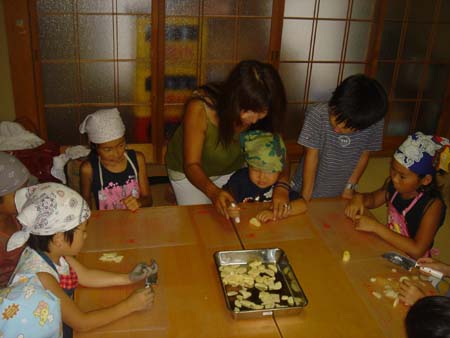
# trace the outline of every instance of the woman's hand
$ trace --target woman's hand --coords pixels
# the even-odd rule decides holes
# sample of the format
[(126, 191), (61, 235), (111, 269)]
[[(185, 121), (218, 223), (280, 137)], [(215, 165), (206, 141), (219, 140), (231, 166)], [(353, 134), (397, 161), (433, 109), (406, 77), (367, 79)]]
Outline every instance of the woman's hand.
[(399, 299), (406, 305), (410, 306), (412, 305), (418, 300), (426, 295), (424, 291), (416, 285), (407, 280), (405, 280), (400, 284), (399, 293)]
[(215, 192), (210, 198), (218, 213), (222, 215), (228, 219), (229, 218), (228, 209), (228, 207), (232, 204), (230, 203), (235, 203), (235, 201), (231, 194), (226, 191), (221, 189), (217, 189)]
[(131, 309), (131, 312), (151, 309), (154, 299), (154, 293), (151, 288), (143, 288), (137, 290), (130, 295), (126, 300), (130, 309)]
[(288, 217), (289, 213), (289, 191), (286, 189), (282, 187), (274, 187), (273, 192), (272, 200), (272, 204), (271, 208), (273, 212), (273, 218), (274, 220), (281, 219)]
[(345, 211), (344, 212), (346, 216), (350, 218), (354, 221), (356, 221), (358, 217), (363, 215), (365, 210), (364, 205), (363, 195), (361, 194), (355, 193), (352, 198), (348, 205), (345, 207)]

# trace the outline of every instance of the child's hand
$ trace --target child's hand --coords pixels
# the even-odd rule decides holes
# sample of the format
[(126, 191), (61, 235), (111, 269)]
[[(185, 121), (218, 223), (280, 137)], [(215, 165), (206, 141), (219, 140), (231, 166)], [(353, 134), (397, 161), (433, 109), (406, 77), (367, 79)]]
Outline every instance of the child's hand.
[(446, 276), (450, 276), (450, 266), (446, 264), (431, 258), (419, 258), (417, 261), (418, 265), (422, 267), (428, 267), (441, 272)]
[(359, 217), (357, 216), (363, 215), (364, 213), (364, 209), (363, 196), (360, 194), (354, 194), (351, 201), (349, 203), (346, 207), (344, 212), (346, 216), (350, 218), (354, 221)]
[(375, 232), (376, 228), (380, 226), (380, 223), (376, 220), (370, 217), (363, 215), (361, 216), (357, 216), (356, 220), (354, 221), (355, 227), (356, 230), (368, 232)]
[(416, 285), (407, 280), (405, 280), (400, 284), (399, 293), (399, 299), (406, 305), (410, 306), (414, 304), (415, 302), (421, 298), (425, 297), (425, 292)]
[(344, 190), (341, 195), (342, 198), (349, 200), (351, 200), (354, 194), (354, 190), (352, 189), (344, 189)]
[(143, 288), (141, 289), (136, 290), (127, 298), (128, 306), (130, 307), (131, 311), (131, 312), (151, 309), (154, 299), (154, 293), (151, 288)]
[(122, 201), (128, 210), (134, 212), (140, 208), (140, 204), (138, 200), (134, 197), (130, 195), (131, 196), (125, 197), (127, 198), (122, 199)]
[(134, 283), (135, 282), (145, 279), (149, 274), (150, 276), (151, 271), (150, 267), (147, 264), (143, 263), (139, 263), (139, 264), (134, 267), (134, 268), (128, 275), (129, 280)]
[(272, 220), (276, 220), (274, 216), (274, 213), (270, 210), (264, 210), (257, 214), (256, 218), (261, 222), (265, 223)]

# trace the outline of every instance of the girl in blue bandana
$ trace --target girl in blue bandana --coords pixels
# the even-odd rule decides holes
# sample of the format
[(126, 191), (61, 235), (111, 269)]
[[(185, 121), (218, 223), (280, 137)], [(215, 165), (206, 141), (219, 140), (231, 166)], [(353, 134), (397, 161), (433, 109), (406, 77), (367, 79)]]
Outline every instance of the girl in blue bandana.
[[(353, 220), (357, 230), (375, 233), (387, 242), (416, 259), (425, 256), (430, 256), (430, 252), (436, 232), (443, 223), (445, 217), (446, 207), (436, 183), (436, 170), (442, 149), (449, 144), (449, 140), (416, 132), (407, 138), (396, 151), (391, 162), (390, 171), (390, 176), (381, 188), (371, 193), (356, 193), (345, 210), (345, 214)], [(378, 207), (386, 202), (388, 207), (388, 222), (386, 226), (371, 218), (364, 215), (364, 208), (372, 209)], [(448, 172), (448, 166), (438, 167)]]

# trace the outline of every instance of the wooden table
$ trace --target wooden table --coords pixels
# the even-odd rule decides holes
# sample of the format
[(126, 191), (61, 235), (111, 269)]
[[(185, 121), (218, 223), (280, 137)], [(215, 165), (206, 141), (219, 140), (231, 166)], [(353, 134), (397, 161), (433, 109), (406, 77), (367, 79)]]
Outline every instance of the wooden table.
[[(122, 211), (94, 212), (88, 230), (88, 238), (79, 259), (88, 266), (112, 271), (129, 272), (136, 263), (155, 258), (160, 266), (159, 278), (154, 307), (149, 311), (135, 313), (114, 323), (85, 334), (75, 333), (75, 337), (136, 337), (334, 337), (405, 337), (403, 330), (403, 319), (407, 309), (401, 304), (393, 308), (392, 301), (386, 298), (378, 299), (371, 294), (379, 285), (369, 280), (376, 276), (378, 280), (397, 279), (403, 275), (412, 276), (408, 271), (392, 272), (394, 266), (380, 257), (382, 253), (394, 249), (373, 235), (355, 231), (350, 221), (343, 215), (344, 203), (336, 198), (311, 201), (308, 213), (276, 222), (267, 223), (260, 228), (251, 227), (248, 222), (265, 204), (248, 204), (241, 207), (241, 223), (235, 227), (216, 213), (212, 206), (166, 207), (140, 209), (137, 213)], [(261, 248), (278, 247), (284, 250), (309, 301), (308, 305), (299, 315), (287, 316), (275, 316), (251, 320), (233, 320), (226, 308), (215, 267), (213, 255), (215, 251)], [(127, 297), (139, 285), (101, 289), (77, 289), (76, 300), (82, 309), (88, 311), (113, 304)], [(102, 253), (112, 251), (124, 256), (122, 263), (106, 263), (98, 260)], [(341, 262), (344, 249), (350, 251), (352, 257), (348, 263)]]

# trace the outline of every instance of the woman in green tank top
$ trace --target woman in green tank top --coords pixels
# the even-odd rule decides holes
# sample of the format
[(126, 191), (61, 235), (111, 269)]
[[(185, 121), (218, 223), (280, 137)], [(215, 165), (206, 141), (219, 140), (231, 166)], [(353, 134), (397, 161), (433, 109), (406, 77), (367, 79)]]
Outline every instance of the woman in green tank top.
[[(227, 208), (235, 200), (229, 193), (221, 189), (233, 172), (245, 165), (239, 142), (239, 134), (244, 130), (255, 129), (271, 132), (280, 132), (286, 109), (286, 95), (280, 76), (272, 65), (251, 60), (241, 62), (234, 67), (224, 82), (208, 84), (197, 89), (186, 104), (182, 123), (169, 141), (166, 158), (169, 177), (179, 205), (185, 205), (213, 203), (218, 212), (228, 218)], [(273, 201), (275, 214), (282, 216), (283, 204), (288, 202), (287, 192), (279, 188), (274, 191)]]

